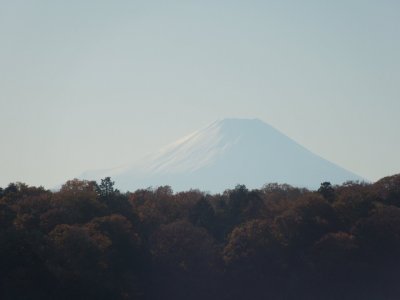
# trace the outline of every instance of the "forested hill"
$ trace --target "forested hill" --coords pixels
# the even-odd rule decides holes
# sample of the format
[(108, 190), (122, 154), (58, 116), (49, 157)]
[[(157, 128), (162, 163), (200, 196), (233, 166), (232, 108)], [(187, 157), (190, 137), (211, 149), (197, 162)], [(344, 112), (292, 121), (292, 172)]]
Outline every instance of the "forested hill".
[(197, 190), (175, 193), (167, 186), (122, 194), (116, 190), (110, 178), (106, 178), (98, 184), (92, 181), (73, 180), (66, 182), (58, 193), (19, 183), (0, 189), (0, 299), (36, 300), (61, 299), (164, 299), (183, 300), (290, 299), (347, 300), (400, 299), (400, 188), (400, 175), (394, 175), (372, 184), (351, 182), (338, 186), (323, 183), (317, 192), (285, 185), (269, 184), (260, 189), (250, 190), (240, 185), (221, 194), (210, 195)]

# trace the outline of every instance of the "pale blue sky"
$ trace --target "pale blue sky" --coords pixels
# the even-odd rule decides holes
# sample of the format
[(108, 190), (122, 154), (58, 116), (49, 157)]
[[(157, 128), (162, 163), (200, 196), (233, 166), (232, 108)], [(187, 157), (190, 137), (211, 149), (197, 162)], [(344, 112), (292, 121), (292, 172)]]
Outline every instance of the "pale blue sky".
[(110, 1), (88, 0), (8, 1), (0, 0), (0, 132), (1, 136), (0, 159), (0, 187), (16, 180), (51, 187), (88, 169), (113, 167), (131, 161), (215, 120), (226, 117), (261, 118), (314, 152), (366, 178), (374, 180), (400, 171), (400, 2), (396, 0), (282, 1)]

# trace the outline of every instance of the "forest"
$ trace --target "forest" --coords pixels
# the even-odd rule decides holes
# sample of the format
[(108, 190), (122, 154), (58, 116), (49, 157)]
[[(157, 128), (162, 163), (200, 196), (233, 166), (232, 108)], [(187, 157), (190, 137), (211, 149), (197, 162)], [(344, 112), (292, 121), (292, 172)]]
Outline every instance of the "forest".
[(333, 300), (340, 299), (385, 300), (400, 299), (400, 174), (384, 178), (374, 183), (348, 182), (337, 186), (324, 181), (318, 190), (313, 191), (284, 184), (267, 184), (259, 189), (249, 190), (242, 184), (217, 195), (196, 190), (174, 193), (168, 185), (122, 193), (114, 188), (114, 182), (108, 177), (98, 182), (74, 179), (67, 182), (56, 192), (20, 183), (12, 183), (0, 189), (0, 299), (36, 300), (59, 299), (108, 299), (239, 300), (243, 299), (302, 300)]

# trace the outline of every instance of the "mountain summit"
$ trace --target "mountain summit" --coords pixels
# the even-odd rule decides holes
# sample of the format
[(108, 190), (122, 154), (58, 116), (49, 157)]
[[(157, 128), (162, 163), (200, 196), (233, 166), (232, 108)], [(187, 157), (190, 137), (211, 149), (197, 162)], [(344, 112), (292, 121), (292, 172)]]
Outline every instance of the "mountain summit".
[(109, 175), (116, 181), (116, 186), (122, 190), (131, 190), (152, 186), (169, 185), (176, 191), (187, 190), (193, 188), (214, 192), (220, 192), (237, 184), (244, 184), (250, 188), (260, 188), (263, 184), (273, 182), (290, 184), (296, 186), (312, 188), (318, 187), (321, 182), (326, 181), (337, 184), (350, 180), (362, 180), (362, 178), (314, 154), (269, 125), (257, 119), (224, 119), (213, 123), (167, 146), (156, 153), (147, 157), (139, 162), (126, 167), (102, 171), (86, 172), (83, 177), (89, 179), (98, 179)]

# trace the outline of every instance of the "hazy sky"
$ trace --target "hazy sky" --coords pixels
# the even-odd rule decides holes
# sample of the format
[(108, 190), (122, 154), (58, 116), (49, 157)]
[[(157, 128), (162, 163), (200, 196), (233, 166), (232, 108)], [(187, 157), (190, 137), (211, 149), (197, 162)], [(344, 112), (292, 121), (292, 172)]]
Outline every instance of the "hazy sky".
[(394, 0), (234, 1), (141, 1), (57, 0), (39, 1), (0, 0), (0, 186), (16, 181), (49, 187), (77, 176), (87, 169), (111, 167), (129, 162), (217, 119), (228, 117), (260, 118), (316, 153), (366, 178), (374, 180), (400, 171), (400, 1)]

